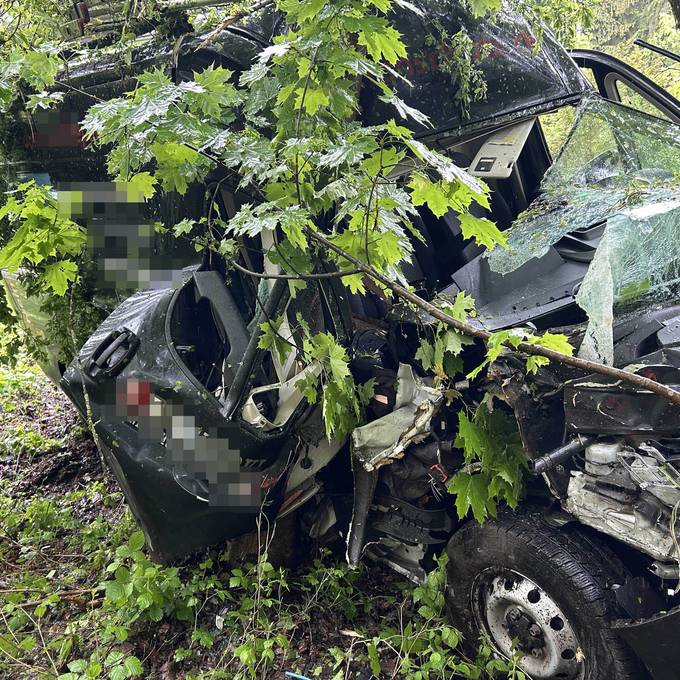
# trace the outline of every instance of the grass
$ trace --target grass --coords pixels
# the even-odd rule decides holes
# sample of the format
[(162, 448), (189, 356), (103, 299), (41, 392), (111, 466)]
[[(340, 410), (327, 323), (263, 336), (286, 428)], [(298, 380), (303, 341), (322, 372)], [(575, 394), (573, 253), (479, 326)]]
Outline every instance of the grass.
[(246, 563), (235, 561), (227, 546), (218, 547), (180, 565), (168, 567), (153, 563), (145, 554), (143, 535), (137, 530), (122, 495), (107, 470), (102, 470), (96, 450), (66, 399), (28, 362), (19, 361), (14, 368), (0, 365), (0, 659), (0, 678), (67, 680), (145, 678), (193, 680), (283, 678), (285, 670), (311, 678), (404, 678), (496, 677), (496, 667), (516, 678), (523, 677), (508, 663), (493, 659), (485, 646), (475, 664), (461, 656), (459, 633), (443, 619), (443, 571), (435, 572), (426, 586), (416, 588), (372, 563), (352, 572), (340, 557), (321, 550), (295, 569), (271, 564), (268, 551)]

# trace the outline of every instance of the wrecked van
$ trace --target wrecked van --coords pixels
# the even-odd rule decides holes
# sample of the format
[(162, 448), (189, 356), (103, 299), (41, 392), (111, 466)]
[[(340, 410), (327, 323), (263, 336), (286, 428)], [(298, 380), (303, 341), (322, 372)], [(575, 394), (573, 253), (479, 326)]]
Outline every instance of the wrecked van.
[[(483, 633), (502, 656), (520, 655), (519, 667), (532, 678), (594, 679), (677, 678), (680, 619), (677, 513), (680, 502), (680, 411), (658, 396), (560, 365), (543, 366), (530, 376), (518, 356), (503, 354), (478, 378), (455, 385), (472, 403), (491, 393), (496, 407), (485, 416), (510, 424), (492, 444), (508, 457), (521, 451), (531, 473), (521, 512), (500, 511), (483, 525), (457, 515), (445, 483), (466, 464), (458, 439), (458, 406), (445, 400), (415, 357), (423, 321), (376, 291), (351, 296), (335, 279), (319, 280), (291, 300), (285, 282), (264, 283), (214, 260), (188, 263), (179, 281), (151, 286), (128, 297), (109, 314), (64, 371), (60, 385), (83, 414), (86, 392), (100, 444), (156, 557), (168, 560), (250, 533), (262, 522), (295, 516), (300, 535), (319, 543), (342, 536), (350, 565), (367, 558), (382, 561), (413, 581), (422, 581), (444, 553), (448, 555), (446, 599), (450, 615), (472, 643)], [(539, 44), (528, 22), (505, 13), (493, 22), (467, 18), (445, 3), (421, 3), (424, 13), (452, 33), (464, 25), (478, 46), (477, 57), (487, 83), (487, 97), (461, 112), (419, 17), (406, 12), (397, 22), (413, 56), (399, 67), (414, 84), (401, 95), (429, 115), (435, 126), (421, 134), (494, 189), (488, 215), (507, 233), (509, 250), (489, 253), (465, 239), (454, 213), (438, 218), (424, 209), (413, 223), (423, 236), (404, 270), (411, 286), (427, 298), (464, 291), (476, 299), (479, 325), (492, 330), (527, 326), (564, 332), (581, 354), (680, 387), (680, 128), (672, 122), (680, 106), (665, 98), (658, 118), (599, 97), (565, 51), (546, 33)], [(308, 404), (296, 384), (302, 377), (294, 361), (283, 364), (258, 346), (259, 323), (282, 314), (291, 321), (299, 312), (313, 331), (331, 332), (348, 347), (356, 380), (375, 379), (376, 389), (364, 424), (346, 441), (326, 440), (319, 406)], [(147, 42), (139, 45), (126, 81), (115, 64), (86, 64), (69, 75), (75, 88), (113, 96), (132, 86), (135, 70), (162, 65), (178, 80), (211, 63), (244, 70), (277, 31), (276, 16), (266, 13), (246, 25), (229, 27), (214, 45), (196, 50), (202, 37), (188, 36), (175, 51)], [(55, 185), (106, 177), (101, 159), (83, 168), (79, 143), (67, 136), (70, 145), (63, 154), (34, 145), (22, 155), (23, 172), (47, 172)], [(228, 216), (244, 198), (221, 177), (199, 189), (193, 207), (168, 202), (166, 209), (182, 216), (208, 210), (215, 200)], [(546, 114), (572, 110), (576, 119), (556, 158), (551, 155), (544, 132)], [(67, 94), (57, 122), (80, 120), (86, 103), (75, 90)], [(362, 93), (363, 115), (367, 123), (383, 119), (381, 104), (367, 85)], [(467, 370), (479, 364), (480, 350), (471, 345), (463, 356)]]

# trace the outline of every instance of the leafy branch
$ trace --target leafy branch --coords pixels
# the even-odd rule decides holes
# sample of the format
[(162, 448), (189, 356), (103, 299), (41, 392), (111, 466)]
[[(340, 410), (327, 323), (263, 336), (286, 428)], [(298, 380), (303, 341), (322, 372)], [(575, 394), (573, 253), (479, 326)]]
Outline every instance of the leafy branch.
[[(340, 249), (335, 244), (314, 231), (309, 237), (321, 243), (405, 300), (413, 304), (448, 326), (469, 336), (489, 342), (494, 350), (499, 344), (509, 349), (518, 351), (532, 357), (536, 357), (569, 365), (590, 373), (595, 373), (622, 381), (640, 389), (652, 392), (680, 406), (680, 393), (669, 386), (631, 372), (574, 356), (540, 344), (541, 338), (519, 340), (512, 336), (506, 337), (501, 336), (500, 344), (496, 335), (472, 324), (458, 320), (447, 314), (435, 305), (419, 297), (404, 287), (366, 266), (351, 254)], [(556, 341), (548, 336), (546, 344), (564, 346), (561, 339)], [(531, 367), (538, 365), (534, 363)]]

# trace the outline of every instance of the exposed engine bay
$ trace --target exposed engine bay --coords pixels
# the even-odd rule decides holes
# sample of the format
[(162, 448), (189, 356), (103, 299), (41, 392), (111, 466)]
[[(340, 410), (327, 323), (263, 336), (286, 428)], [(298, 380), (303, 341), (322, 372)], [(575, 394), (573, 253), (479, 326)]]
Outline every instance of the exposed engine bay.
[(677, 469), (668, 461), (678, 454), (672, 451), (665, 454), (650, 444), (642, 444), (640, 450), (635, 450), (621, 441), (590, 444), (585, 450), (585, 470), (572, 473), (565, 505), (567, 510), (585, 524), (613, 536), (658, 560), (651, 567), (660, 575), (676, 574), (677, 570), (677, 550), (671, 527), (675, 525), (675, 516), (680, 495)]
[[(678, 574), (677, 512), (680, 505), (680, 476), (677, 465), (680, 460), (680, 443), (677, 437), (675, 409), (647, 394), (631, 394), (617, 386), (592, 380), (592, 375), (589, 379), (572, 381), (565, 387), (565, 411), (572, 431), (578, 432), (599, 430), (603, 436), (586, 446), (581, 460), (577, 461), (567, 488), (565, 508), (582, 522), (640, 550), (654, 559), (649, 569), (663, 578), (676, 578)], [(644, 367), (636, 369), (676, 385), (680, 377), (677, 367), (679, 358), (677, 349), (664, 349), (644, 358)]]

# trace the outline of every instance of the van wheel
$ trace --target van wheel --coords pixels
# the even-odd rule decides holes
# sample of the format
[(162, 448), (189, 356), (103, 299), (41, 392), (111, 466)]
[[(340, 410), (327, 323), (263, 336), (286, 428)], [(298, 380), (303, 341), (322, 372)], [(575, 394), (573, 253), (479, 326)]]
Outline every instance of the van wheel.
[(639, 680), (645, 676), (634, 654), (610, 627), (611, 622), (623, 614), (615, 600), (613, 586), (625, 582), (626, 572), (619, 559), (600, 542), (571, 526), (556, 529), (548, 526), (540, 514), (504, 515), (481, 526), (471, 521), (451, 538), (448, 547), (446, 602), (451, 621), (463, 632), (468, 644), (475, 646), (480, 635), (485, 636), (502, 656), (510, 657), (517, 651), (523, 656), (518, 666), (532, 679), (597, 680), (612, 678), (619, 680)]

